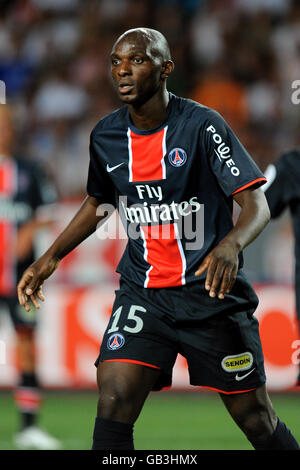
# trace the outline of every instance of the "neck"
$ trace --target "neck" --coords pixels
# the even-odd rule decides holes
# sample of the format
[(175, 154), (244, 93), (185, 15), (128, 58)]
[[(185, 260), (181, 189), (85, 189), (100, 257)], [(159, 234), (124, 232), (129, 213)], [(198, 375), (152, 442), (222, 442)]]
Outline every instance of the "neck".
[(141, 105), (134, 105), (136, 104), (129, 105), (129, 110), (132, 121), (135, 127), (142, 130), (153, 129), (160, 126), (163, 123), (167, 116), (167, 109), (169, 101), (169, 96), (168, 92), (165, 88), (160, 90), (147, 101)]

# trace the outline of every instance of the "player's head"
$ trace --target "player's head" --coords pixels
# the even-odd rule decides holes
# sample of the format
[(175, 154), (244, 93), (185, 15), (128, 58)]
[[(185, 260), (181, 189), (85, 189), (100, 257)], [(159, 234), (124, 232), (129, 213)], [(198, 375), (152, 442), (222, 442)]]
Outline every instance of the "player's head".
[(0, 105), (0, 155), (9, 156), (12, 150), (14, 139), (14, 129), (13, 114), (11, 109), (6, 105)]
[(168, 77), (172, 72), (174, 67), (171, 57), (169, 46), (165, 37), (158, 31), (147, 28), (135, 28), (127, 31), (119, 37), (113, 46), (111, 54), (111, 68), (113, 81), (117, 91), (118, 95), (123, 102), (129, 104), (142, 104), (148, 100), (160, 89), (164, 89), (166, 85), (166, 81)]

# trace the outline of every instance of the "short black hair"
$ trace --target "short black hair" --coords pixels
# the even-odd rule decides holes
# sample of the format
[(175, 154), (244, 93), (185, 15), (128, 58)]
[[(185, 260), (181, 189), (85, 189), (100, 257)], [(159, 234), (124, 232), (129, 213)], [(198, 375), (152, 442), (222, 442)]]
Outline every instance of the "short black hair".
[(147, 41), (151, 44), (151, 49), (155, 56), (159, 56), (163, 61), (171, 61), (171, 54), (168, 42), (163, 34), (155, 29), (140, 27), (141, 28), (136, 28), (128, 30), (121, 35), (116, 41), (114, 46), (119, 42), (124, 39), (125, 39), (127, 35), (132, 35), (141, 36)]

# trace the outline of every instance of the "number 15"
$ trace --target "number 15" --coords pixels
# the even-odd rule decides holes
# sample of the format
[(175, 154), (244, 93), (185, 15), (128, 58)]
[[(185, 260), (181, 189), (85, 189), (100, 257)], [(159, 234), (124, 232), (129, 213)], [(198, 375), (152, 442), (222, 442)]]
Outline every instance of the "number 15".
[[(127, 320), (131, 320), (135, 322), (135, 326), (134, 327), (124, 326), (123, 330), (132, 333), (137, 333), (142, 330), (143, 326), (143, 321), (140, 317), (135, 314), (136, 311), (145, 312), (146, 312), (146, 309), (140, 306), (134, 305), (133, 304), (130, 308), (127, 318)], [(118, 331), (119, 329), (118, 324), (119, 320), (122, 310), (123, 306), (120, 306), (113, 314), (112, 316), (114, 319), (112, 323), (111, 327), (107, 332), (107, 334)]]

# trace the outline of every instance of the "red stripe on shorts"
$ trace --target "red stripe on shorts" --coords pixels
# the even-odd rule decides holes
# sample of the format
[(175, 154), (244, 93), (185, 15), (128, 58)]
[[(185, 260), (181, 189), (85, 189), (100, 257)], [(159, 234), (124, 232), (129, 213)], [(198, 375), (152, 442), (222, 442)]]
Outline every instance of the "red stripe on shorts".
[(207, 386), (200, 386), (204, 388), (205, 388), (222, 393), (227, 395), (234, 394), (244, 393), (255, 390), (257, 388), (252, 388), (247, 390), (235, 391), (225, 391), (211, 387)]
[(102, 361), (105, 362), (115, 362), (132, 363), (137, 364), (153, 368), (158, 369), (160, 369), (160, 367), (150, 364), (141, 361), (126, 359), (106, 359)]

